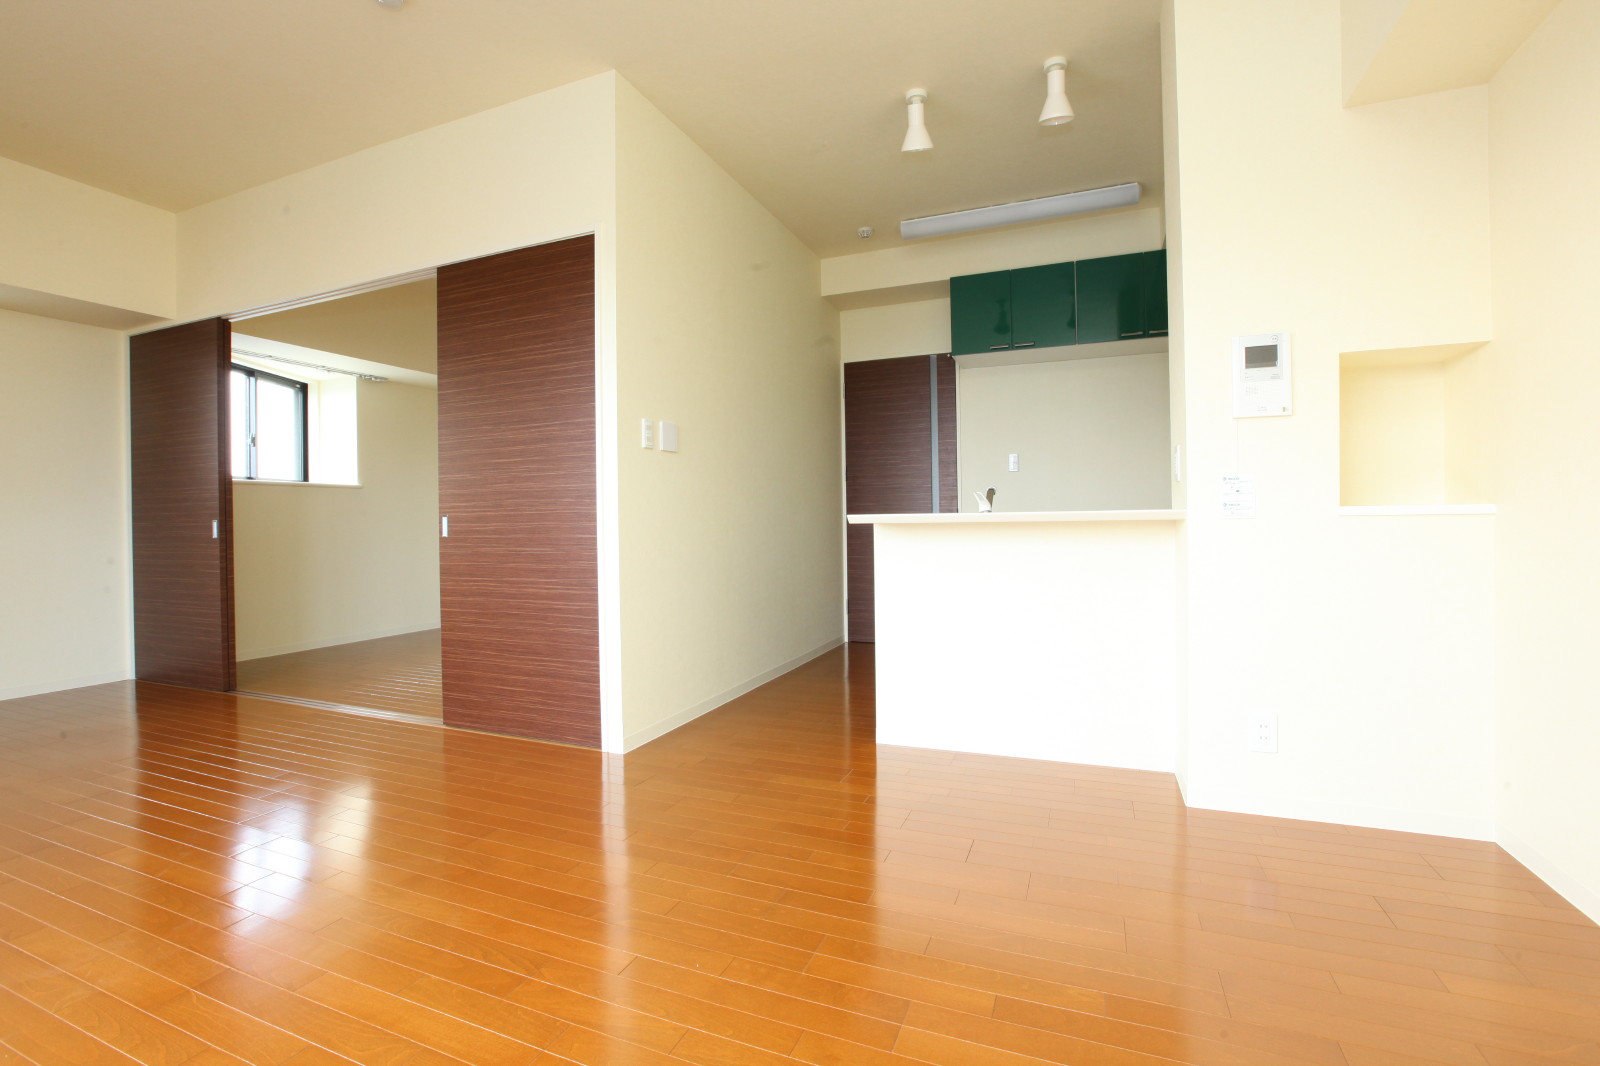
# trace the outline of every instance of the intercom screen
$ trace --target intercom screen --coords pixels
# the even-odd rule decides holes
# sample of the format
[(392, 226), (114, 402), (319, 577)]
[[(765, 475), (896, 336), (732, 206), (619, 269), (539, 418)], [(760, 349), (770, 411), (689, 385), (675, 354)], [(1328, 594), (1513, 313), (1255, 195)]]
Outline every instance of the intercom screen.
[(1245, 346), (1245, 369), (1266, 369), (1276, 367), (1278, 363), (1278, 348), (1277, 344)]

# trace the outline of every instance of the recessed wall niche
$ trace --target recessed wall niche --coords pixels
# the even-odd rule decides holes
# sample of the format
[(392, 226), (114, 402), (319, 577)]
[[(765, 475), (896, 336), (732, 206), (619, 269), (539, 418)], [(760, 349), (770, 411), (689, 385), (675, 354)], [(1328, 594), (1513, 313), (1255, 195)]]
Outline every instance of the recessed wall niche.
[(1341, 353), (1340, 360), (1340, 505), (1422, 507), (1488, 503), (1482, 476), (1482, 404), (1479, 357), (1482, 342)]

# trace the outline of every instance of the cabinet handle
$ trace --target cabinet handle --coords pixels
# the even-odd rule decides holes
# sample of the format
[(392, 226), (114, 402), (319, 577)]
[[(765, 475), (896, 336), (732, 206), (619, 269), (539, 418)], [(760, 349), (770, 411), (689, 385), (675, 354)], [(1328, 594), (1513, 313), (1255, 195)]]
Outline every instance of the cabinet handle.
[(1013, 346), (1007, 344), (1002, 344), (996, 345), (989, 346), (989, 350), (997, 350), (1008, 349)]
[(1144, 330), (1135, 330), (1137, 331), (1123, 332), (1119, 335), (1122, 337), (1133, 337), (1142, 336), (1149, 331)]
[(1017, 348), (1021, 348), (1034, 346), (1037, 342), (1015, 342), (1011, 347)]

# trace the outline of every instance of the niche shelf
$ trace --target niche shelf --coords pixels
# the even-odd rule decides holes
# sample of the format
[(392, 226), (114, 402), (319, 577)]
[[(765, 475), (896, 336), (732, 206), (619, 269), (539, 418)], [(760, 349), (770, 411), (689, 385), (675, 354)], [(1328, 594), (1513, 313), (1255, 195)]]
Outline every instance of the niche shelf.
[(1483, 402), (1478, 351), (1484, 342), (1349, 352), (1340, 355), (1340, 510), (1350, 514), (1492, 514), (1483, 482), (1481, 435)]

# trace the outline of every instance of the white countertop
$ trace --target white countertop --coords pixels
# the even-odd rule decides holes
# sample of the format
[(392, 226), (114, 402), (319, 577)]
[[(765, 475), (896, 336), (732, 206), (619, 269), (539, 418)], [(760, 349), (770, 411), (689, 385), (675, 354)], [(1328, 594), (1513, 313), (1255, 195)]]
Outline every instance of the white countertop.
[(1040, 523), (1163, 521), (1181, 521), (1186, 513), (1181, 510), (1112, 510), (1106, 511), (997, 512), (985, 513), (917, 513), (895, 514), (847, 514), (847, 522), (851, 524), (1000, 524), (1025, 522)]

